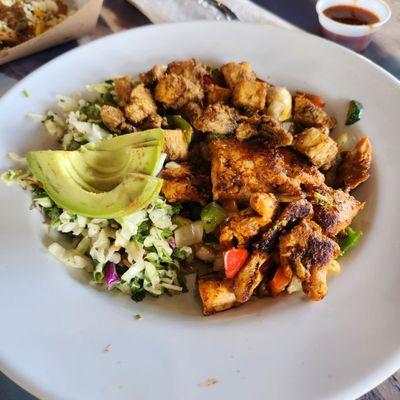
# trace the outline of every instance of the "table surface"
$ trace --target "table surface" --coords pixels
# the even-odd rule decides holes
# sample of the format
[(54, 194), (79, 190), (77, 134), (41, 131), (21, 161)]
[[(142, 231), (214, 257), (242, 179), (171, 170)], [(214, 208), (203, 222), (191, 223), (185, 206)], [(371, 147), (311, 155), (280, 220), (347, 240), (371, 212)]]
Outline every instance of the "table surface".
[[(73, 41), (11, 63), (0, 67), (0, 93), (3, 93), (25, 76), (48, 61), (69, 50), (83, 43), (111, 33), (151, 23), (148, 19), (124, 0), (105, 0), (101, 15), (94, 33), (78, 41)], [(400, 79), (400, 0), (386, 0), (392, 8), (393, 15), (391, 21), (382, 29), (368, 48), (363, 54), (370, 59)], [(320, 31), (317, 16), (315, 12), (315, 0), (256, 0), (257, 3), (297, 26), (309, 32), (319, 35)], [(400, 370), (398, 372), (374, 389), (363, 396), (360, 400), (400, 400)], [(6, 377), (0, 371), (0, 400), (33, 400), (34, 398)]]

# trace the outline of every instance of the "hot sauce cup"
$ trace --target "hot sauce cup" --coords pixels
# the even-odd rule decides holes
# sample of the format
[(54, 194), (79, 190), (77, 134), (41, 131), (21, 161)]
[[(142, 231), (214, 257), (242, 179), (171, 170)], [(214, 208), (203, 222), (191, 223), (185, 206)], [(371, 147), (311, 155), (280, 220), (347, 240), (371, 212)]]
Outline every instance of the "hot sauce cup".
[[(316, 9), (323, 34), (327, 38), (358, 52), (363, 51), (370, 43), (375, 32), (379, 30), (391, 17), (391, 11), (389, 6), (382, 0), (319, 0), (316, 5)], [(343, 6), (358, 7), (371, 12), (379, 18), (378, 22), (362, 25), (355, 25), (336, 21), (325, 15), (324, 11), (334, 6)]]

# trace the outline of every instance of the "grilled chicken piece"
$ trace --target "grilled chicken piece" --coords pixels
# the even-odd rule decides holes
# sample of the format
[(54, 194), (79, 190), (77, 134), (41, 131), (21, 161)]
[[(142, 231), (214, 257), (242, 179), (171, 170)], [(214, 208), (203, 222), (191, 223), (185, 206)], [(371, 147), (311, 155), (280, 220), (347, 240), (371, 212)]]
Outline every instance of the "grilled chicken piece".
[(179, 75), (184, 77), (196, 83), (201, 83), (203, 76), (207, 74), (207, 67), (199, 63), (193, 59), (189, 59), (191, 60), (175, 61), (169, 63), (167, 69), (167, 73), (172, 74)]
[(307, 219), (303, 219), (302, 222), (295, 227), (288, 233), (280, 237), (280, 263), (284, 270), (293, 271), (302, 282), (303, 291), (310, 299), (318, 301), (324, 298), (328, 290), (327, 285), (326, 278), (330, 263), (339, 256), (340, 252), (339, 245), (333, 240), (323, 234), (320, 226), (316, 223)]
[(164, 122), (163, 118), (160, 115), (156, 114), (152, 114), (146, 118), (139, 124), (140, 130), (144, 130), (157, 128), (161, 128)]
[(239, 123), (235, 133), (236, 133), (236, 138), (240, 141), (248, 140), (252, 137), (259, 137), (264, 139), (266, 144), (271, 148), (287, 146), (291, 145), (293, 140), (292, 134), (283, 128), (281, 124), (278, 121), (271, 117), (263, 114), (261, 117), (252, 117), (243, 122)]
[(207, 104), (214, 104), (219, 102), (223, 103), (227, 103), (228, 102), (230, 98), (232, 93), (231, 89), (219, 86), (220, 85), (213, 84), (208, 86), (207, 91)]
[(240, 80), (235, 86), (233, 90), (232, 99), (233, 103), (236, 107), (241, 108), (249, 112), (256, 112), (261, 110), (265, 107), (267, 91), (267, 84), (264, 82), (252, 80)]
[(231, 62), (224, 65), (220, 68), (226, 82), (229, 88), (233, 89), (241, 80), (256, 80), (256, 75), (251, 66), (248, 62), (234, 63), (236, 62)]
[(368, 137), (362, 137), (352, 150), (344, 153), (342, 161), (338, 168), (336, 182), (336, 187), (342, 187), (347, 191), (353, 190), (360, 184), (368, 179), (370, 175), (369, 172), (372, 160), (372, 148)]
[(259, 233), (260, 229), (264, 227), (270, 223), (278, 206), (278, 202), (273, 194), (255, 193), (250, 196), (250, 207), (236, 213), (223, 223), (221, 227), (219, 240), (222, 247), (227, 249), (237, 244), (240, 246), (248, 244), (249, 240)]
[(125, 118), (123, 112), (119, 108), (108, 105), (104, 105), (101, 107), (100, 114), (101, 120), (108, 129), (113, 132), (119, 132), (125, 128), (126, 128)]
[(182, 75), (170, 74), (166, 74), (158, 83), (155, 89), (154, 95), (156, 100), (163, 104), (165, 107), (175, 109), (180, 109), (188, 103), (192, 101), (201, 101), (204, 97), (204, 91), (200, 84), (196, 83)]
[(330, 137), (328, 128), (324, 127), (325, 128), (309, 128), (305, 130), (297, 136), (294, 142), (293, 147), (300, 152), (307, 156), (307, 157), (316, 167), (324, 170), (328, 170), (334, 165), (338, 151), (338, 147), (335, 141)]
[(151, 115), (157, 114), (157, 107), (149, 89), (144, 86), (144, 84), (139, 84), (131, 91), (129, 103), (125, 108), (125, 114), (128, 120), (134, 124), (138, 124)]
[(262, 237), (254, 247), (263, 253), (272, 253), (273, 250), (279, 236), (284, 229), (288, 229), (302, 219), (306, 217), (311, 217), (313, 214), (313, 208), (311, 203), (305, 199), (301, 199), (288, 204), (281, 214), (267, 231), (263, 233)]
[(203, 110), (200, 104), (195, 102), (188, 102), (180, 111), (183, 117), (193, 123), (193, 121), (201, 116), (203, 112)]
[(210, 179), (209, 174), (200, 172), (187, 163), (182, 163), (176, 168), (166, 168), (160, 173), (160, 177), (164, 180), (163, 186), (161, 190), (167, 201), (172, 203), (177, 202), (192, 201), (205, 205), (209, 199), (210, 187)]
[(325, 185), (314, 189), (314, 195), (311, 201), (313, 203), (314, 211), (314, 219), (322, 228), (325, 234), (329, 236), (334, 237), (341, 231), (350, 225), (353, 219), (364, 206), (364, 203), (361, 203), (348, 193), (341, 190), (336, 190)]
[(210, 143), (211, 157), (211, 176), (213, 187), (213, 195), (215, 200), (223, 200), (233, 199), (244, 204), (249, 200), (251, 193), (259, 192), (268, 193), (282, 193), (290, 195), (302, 195), (301, 185), (312, 184), (319, 186), (324, 182), (323, 174), (298, 157), (294, 152), (288, 149), (269, 149), (261, 143), (257, 146), (250, 142), (241, 142), (234, 140), (215, 140)]
[(188, 156), (188, 148), (189, 146), (184, 131), (179, 129), (174, 130), (163, 130), (164, 136), (164, 147), (163, 151), (167, 154), (167, 158), (170, 160), (179, 161), (186, 160)]
[(237, 302), (242, 303), (248, 301), (257, 287), (261, 282), (268, 267), (268, 262), (276, 244), (278, 237), (284, 229), (291, 226), (300, 220), (312, 214), (312, 206), (307, 200), (300, 200), (291, 203), (284, 209), (282, 213), (272, 225), (267, 230), (262, 236), (261, 240), (256, 244), (252, 253), (245, 265), (241, 269), (235, 278), (234, 285), (234, 289)]
[(267, 253), (261, 253), (257, 250), (254, 250), (244, 266), (239, 271), (234, 280), (234, 291), (237, 303), (243, 303), (249, 300), (258, 286), (263, 281), (264, 274), (268, 267), (268, 261), (271, 256)]
[(119, 106), (126, 106), (129, 102), (132, 89), (132, 78), (129, 76), (123, 76), (125, 77), (116, 78), (114, 81), (114, 87), (118, 101)]
[(328, 115), (322, 108), (317, 106), (308, 99), (302, 94), (298, 94), (294, 96), (294, 121), (299, 124), (305, 127), (325, 127), (329, 129), (333, 129), (336, 125), (336, 120), (328, 116)]
[(149, 71), (142, 73), (139, 74), (140, 80), (147, 86), (151, 86), (159, 82), (163, 77), (165, 73), (165, 67), (164, 67), (160, 65), (154, 65)]
[(214, 133), (224, 135), (233, 133), (236, 128), (237, 124), (238, 114), (235, 109), (221, 103), (218, 103), (207, 106), (202, 114), (197, 118), (193, 122), (193, 126), (198, 130), (202, 132)]
[(198, 282), (199, 293), (203, 304), (203, 315), (209, 315), (232, 308), (235, 304), (236, 300), (235, 294), (233, 290), (233, 281), (229, 279), (225, 279), (221, 281), (214, 277), (210, 278), (200, 278)]

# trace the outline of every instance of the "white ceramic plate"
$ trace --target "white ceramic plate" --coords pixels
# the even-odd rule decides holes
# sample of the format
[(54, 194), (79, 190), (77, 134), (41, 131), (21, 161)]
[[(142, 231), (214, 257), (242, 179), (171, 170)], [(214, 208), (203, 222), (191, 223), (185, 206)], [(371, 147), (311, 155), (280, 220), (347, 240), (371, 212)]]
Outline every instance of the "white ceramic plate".
[[(4, 153), (11, 150), (19, 152), (47, 147), (49, 142), (45, 133), (25, 115), (29, 112), (42, 112), (54, 104), (54, 95), (80, 90), (84, 84), (120, 74), (141, 72), (154, 64), (192, 57), (215, 65), (234, 60), (248, 60), (262, 78), (289, 88), (318, 93), (326, 99), (329, 111), (343, 124), (349, 99), (357, 99), (365, 105), (363, 121), (345, 130), (371, 136), (374, 152), (374, 165), (371, 178), (356, 195), (369, 201), (357, 223), (365, 232), (361, 242), (342, 262), (343, 272), (329, 281), (329, 296), (320, 303), (306, 301), (301, 295), (254, 301), (237, 309), (206, 318), (201, 316), (200, 304), (193, 292), (172, 298), (152, 299), (136, 304), (127, 297), (111, 295), (87, 285), (87, 277), (79, 272), (68, 270), (46, 253), (46, 230), (37, 211), (29, 211), (30, 198), (18, 188), (0, 187), (1, 254), (0, 263), (1, 289), (0, 367), (9, 376), (38, 397), (56, 399), (239, 399), (250, 398), (283, 399), (336, 399), (355, 398), (379, 383), (400, 367), (400, 291), (399, 188), (400, 156), (399, 121), (400, 83), (369, 61), (340, 47), (310, 35), (264, 26), (215, 22), (200, 22), (187, 24), (151, 26), (114, 35), (69, 52), (41, 68), (13, 88), (0, 102), (0, 168), (11, 166)], [(138, 312), (143, 316), (139, 322), (133, 318)], [(22, 95), (23, 88), (30, 93), (29, 99)]]

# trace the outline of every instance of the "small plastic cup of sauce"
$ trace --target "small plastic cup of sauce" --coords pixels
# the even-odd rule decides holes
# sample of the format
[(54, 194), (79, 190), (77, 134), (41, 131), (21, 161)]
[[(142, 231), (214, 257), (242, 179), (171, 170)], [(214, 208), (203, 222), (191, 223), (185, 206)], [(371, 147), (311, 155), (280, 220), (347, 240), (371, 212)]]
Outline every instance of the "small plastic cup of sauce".
[(324, 36), (329, 39), (350, 48), (355, 51), (359, 52), (363, 50), (368, 46), (372, 39), (373, 34), (384, 24), (390, 19), (391, 15), (390, 7), (383, 0), (318, 0), (316, 8)]

